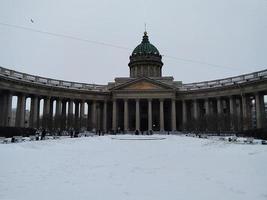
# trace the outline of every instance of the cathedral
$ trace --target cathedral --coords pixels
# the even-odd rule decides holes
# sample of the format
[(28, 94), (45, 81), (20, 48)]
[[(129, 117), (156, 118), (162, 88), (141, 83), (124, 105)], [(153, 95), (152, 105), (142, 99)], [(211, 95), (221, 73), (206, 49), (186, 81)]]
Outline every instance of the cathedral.
[(129, 77), (121, 78), (115, 78), (115, 82), (110, 84), (108, 86), (113, 98), (113, 107), (117, 108), (113, 110), (112, 117), (112, 129), (115, 130), (118, 128), (126, 131), (141, 130), (139, 131), (154, 130), (160, 131), (167, 130), (176, 130), (176, 87), (182, 82), (175, 82), (172, 77), (162, 77), (162, 69), (163, 65), (162, 58), (158, 50), (154, 45), (150, 43), (147, 33), (145, 32), (141, 43), (135, 48), (130, 56), (129, 69)]
[[(118, 77), (112, 82), (105, 85), (88, 84), (47, 78), (24, 73), (0, 67), (0, 126), (7, 127), (11, 126), (20, 127), (43, 128), (53, 130), (85, 129), (91, 131), (99, 130), (105, 132), (123, 131), (125, 133), (139, 131), (170, 131), (174, 132), (184, 130), (221, 131), (242, 131), (254, 128), (261, 129), (267, 124), (265, 111), (264, 96), (267, 92), (267, 70), (222, 79), (185, 84), (180, 81), (175, 81), (172, 76), (162, 76), (162, 57), (159, 51), (149, 40), (148, 35), (145, 31), (141, 43), (134, 49), (129, 59), (129, 77)], [(15, 95), (17, 97), (15, 117), (12, 111), (12, 99)], [(26, 103), (30, 99), (29, 119), (26, 118)], [(10, 123), (15, 120), (15, 124)]]

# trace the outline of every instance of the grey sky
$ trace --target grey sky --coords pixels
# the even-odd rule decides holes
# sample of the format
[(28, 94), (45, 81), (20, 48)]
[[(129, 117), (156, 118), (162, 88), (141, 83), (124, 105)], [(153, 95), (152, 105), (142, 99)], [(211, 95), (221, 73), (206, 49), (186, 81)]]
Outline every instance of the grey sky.
[[(63, 34), (85, 39), (127, 47), (129, 50), (115, 48), (38, 33), (4, 26), (0, 25), (0, 65), (5, 67), (24, 72), (53, 78), (91, 83), (105, 84), (115, 78), (129, 75), (128, 65), (130, 52), (141, 42), (144, 29), (144, 23), (147, 22), (149, 39), (159, 50), (163, 57), (163, 75), (174, 76), (175, 80), (181, 80), (185, 82), (189, 82), (214, 79), (237, 75), (267, 68), (267, 0), (176, 0), (154, 1), (99, 0), (95, 1), (83, 0), (0, 0), (0, 23), (7, 23), (44, 31)], [(225, 66), (220, 68), (173, 59), (167, 56), (193, 60)], [(35, 23), (30, 23), (32, 18)]]

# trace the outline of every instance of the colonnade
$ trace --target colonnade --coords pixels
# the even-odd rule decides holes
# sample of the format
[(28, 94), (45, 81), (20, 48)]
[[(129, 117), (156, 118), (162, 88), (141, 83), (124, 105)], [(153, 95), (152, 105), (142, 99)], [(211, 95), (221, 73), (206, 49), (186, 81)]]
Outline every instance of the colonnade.
[[(190, 125), (190, 121), (196, 121), (204, 118), (202, 117), (226, 116), (229, 120), (229, 129), (233, 131), (246, 130), (253, 128), (264, 128), (266, 123), (266, 110), (264, 100), (264, 93), (257, 93), (237, 95), (225, 96), (210, 98), (200, 98), (185, 100), (182, 101), (182, 121), (184, 125), (184, 129), (186, 129), (186, 124), (189, 123)], [(223, 119), (217, 118), (218, 121)]]
[[(107, 128), (105, 120), (101, 120), (106, 117), (107, 102), (98, 100), (87, 100), (67, 99), (46, 97), (44, 98), (43, 115), (43, 120), (42, 127), (47, 128), (53, 128), (65, 130), (66, 129), (79, 129), (96, 130), (100, 129), (106, 131)], [(53, 123), (50, 121), (54, 118), (52, 116), (54, 101), (56, 101), (56, 110)], [(86, 103), (87, 105), (87, 115), (85, 113)]]
[[(117, 101), (123, 101), (123, 114), (120, 116), (123, 116), (123, 128), (125, 132), (129, 131), (129, 101), (132, 101), (135, 105), (135, 123), (134, 130), (136, 130), (140, 131), (141, 129), (140, 125), (141, 121), (140, 101), (144, 102), (146, 104), (147, 108), (147, 129), (145, 130), (153, 130), (153, 113), (155, 110), (159, 110), (159, 131), (164, 131), (165, 129), (164, 124), (164, 117), (165, 113), (164, 106), (164, 101), (168, 100), (172, 102), (171, 105), (171, 131), (176, 131), (176, 100), (174, 99), (154, 99), (150, 98), (146, 99), (142, 99), (136, 98), (138, 99), (113, 99), (112, 114), (112, 129), (115, 130), (120, 129), (117, 118), (119, 113), (118, 112), (118, 105)], [(158, 107), (153, 109), (152, 108), (152, 101), (159, 101)]]
[[(106, 119), (107, 113), (107, 101), (91, 100), (66, 99), (62, 98), (43, 96), (28, 95), (19, 93), (12, 94), (11, 92), (7, 91), (0, 93), (0, 126), (12, 126), (12, 117), (15, 118), (15, 122), (13, 126), (20, 127), (44, 128), (51, 129), (59, 129), (63, 130), (67, 129), (78, 128), (78, 129), (82, 128), (90, 130), (97, 130), (95, 129), (107, 130), (106, 121), (107, 120), (101, 120), (101, 116)], [(30, 97), (30, 115), (28, 120), (26, 120), (26, 100)], [(17, 96), (16, 112), (13, 112), (13, 117), (12, 114), (12, 100), (13, 96)], [(85, 115), (85, 104), (87, 104), (87, 115)], [(43, 101), (43, 107), (40, 106), (42, 99)]]
[[(28, 95), (19, 93), (13, 94), (8, 91), (0, 92), (0, 126), (11, 126), (12, 112), (12, 97), (17, 95), (17, 105), (15, 123), (15, 127), (24, 127), (58, 129), (84, 128), (88, 130), (103, 130), (101, 131), (117, 130), (122, 127), (124, 131), (137, 130), (141, 130), (142, 121), (142, 117), (146, 116), (146, 130), (155, 130), (154, 123), (158, 120), (159, 131), (167, 130), (165, 126), (166, 120), (170, 125), (168, 130), (173, 131), (186, 129), (186, 125), (195, 120), (203, 119), (203, 117), (224, 115), (229, 117), (229, 129), (234, 131), (243, 130), (247, 130), (253, 128), (263, 128), (266, 123), (266, 119), (264, 99), (264, 93), (259, 92), (239, 95), (226, 96), (207, 98), (177, 99), (172, 98), (164, 99), (163, 98), (157, 99), (150, 98), (144, 99), (139, 98), (133, 99), (91, 100), (83, 99), (71, 99), (43, 96)], [(27, 97), (31, 99), (29, 121), (25, 120), (26, 102)], [(42, 115), (40, 114), (41, 110), (40, 101), (43, 100)], [(141, 105), (145, 105), (145, 114), (142, 108)], [(85, 115), (86, 103), (88, 109)], [(133, 108), (129, 108), (129, 101)], [(119, 119), (123, 118), (122, 122), (119, 123)], [(158, 119), (155, 120), (155, 114)], [(170, 116), (166, 119), (166, 115)], [(168, 105), (166, 108), (166, 101)]]

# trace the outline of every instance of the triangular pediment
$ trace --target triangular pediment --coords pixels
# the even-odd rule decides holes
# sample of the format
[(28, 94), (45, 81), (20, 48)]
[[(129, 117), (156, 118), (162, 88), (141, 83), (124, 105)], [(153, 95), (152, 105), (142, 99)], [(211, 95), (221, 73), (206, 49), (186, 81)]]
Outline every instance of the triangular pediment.
[(174, 89), (171, 86), (164, 84), (158, 81), (147, 78), (141, 78), (139, 79), (138, 79), (131, 81), (128, 82), (114, 88), (112, 89), (115, 90), (153, 90)]
[(123, 89), (138, 90), (147, 90), (160, 89), (164, 89), (158, 85), (152, 83), (145, 80), (143, 80), (129, 85), (128, 86), (123, 88)]

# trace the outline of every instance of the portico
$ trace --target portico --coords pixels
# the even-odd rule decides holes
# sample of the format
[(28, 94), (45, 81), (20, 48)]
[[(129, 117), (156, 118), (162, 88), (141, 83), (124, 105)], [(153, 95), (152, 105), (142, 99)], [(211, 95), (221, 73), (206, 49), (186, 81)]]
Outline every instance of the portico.
[[(164, 99), (140, 98), (132, 99), (128, 98), (126, 99), (118, 99), (115, 101), (117, 106), (113, 106), (113, 111), (114, 117), (112, 121), (112, 126), (114, 131), (120, 130), (126, 132), (132, 132), (136, 130), (141, 131), (147, 131), (151, 130), (156, 131), (176, 131), (176, 112), (175, 107), (173, 111), (170, 103), (171, 99)], [(167, 112), (164, 110), (171, 110), (171, 112)], [(165, 122), (164, 118), (168, 118), (168, 120)], [(168, 122), (171, 118), (171, 124)]]
[[(113, 114), (114, 118), (112, 126), (115, 130), (120, 129), (126, 131), (147, 131), (151, 130), (156, 131), (162, 131), (166, 130), (171, 131), (176, 131), (176, 112), (175, 89), (168, 85), (153, 79), (145, 77), (140, 78), (136, 79), (117, 86), (112, 89), (113, 99), (114, 97), (113, 106)], [(165, 112), (169, 110), (171, 112)], [(166, 118), (169, 120), (164, 120)]]

